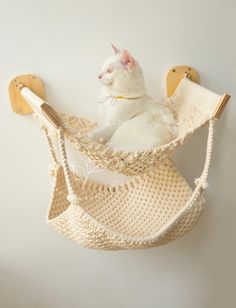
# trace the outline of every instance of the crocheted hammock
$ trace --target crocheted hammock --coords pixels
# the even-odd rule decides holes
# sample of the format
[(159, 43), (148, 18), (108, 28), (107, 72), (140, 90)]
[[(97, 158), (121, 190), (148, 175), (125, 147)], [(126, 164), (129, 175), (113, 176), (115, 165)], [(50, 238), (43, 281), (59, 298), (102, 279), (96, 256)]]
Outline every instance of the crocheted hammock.
[[(83, 137), (97, 124), (74, 116), (58, 113), (62, 123), (57, 130), (57, 137), (54, 141), (50, 136), (47, 125), (42, 126), (48, 142), (54, 168), (53, 174), (55, 178), (52, 196), (47, 218), (48, 223), (55, 229), (67, 237), (83, 246), (98, 249), (109, 249), (146, 248), (161, 245), (176, 239), (191, 230), (200, 217), (205, 205), (204, 190), (207, 186), (207, 179), (212, 151), (215, 116), (223, 97), (185, 78), (181, 82), (174, 95), (165, 101), (170, 107), (178, 123), (178, 137), (166, 145), (156, 148), (151, 151), (132, 153), (114, 151), (105, 145), (99, 144), (88, 137)], [(195, 181), (196, 187), (192, 190), (169, 157), (174, 149), (185, 141), (185, 139), (206, 123), (209, 125), (205, 165), (199, 178)], [(97, 166), (128, 175), (136, 175), (124, 183), (115, 185), (101, 184), (90, 180), (86, 180), (71, 170), (67, 159), (65, 144), (65, 138), (71, 142), (75, 148), (92, 160)], [(54, 145), (55, 141), (59, 145), (60, 159), (57, 157)]]
[(58, 113), (63, 122), (64, 132), (66, 137), (73, 146), (92, 161), (98, 167), (127, 175), (139, 175), (144, 173), (155, 167), (163, 160), (170, 156), (173, 151), (185, 141), (185, 139), (191, 135), (213, 117), (215, 111), (222, 98), (222, 96), (212, 92), (205, 88), (195, 83), (191, 82), (188, 78), (184, 78), (176, 90), (173, 96), (167, 99), (165, 103), (169, 106), (178, 124), (178, 136), (173, 140), (167, 144), (160, 146), (148, 151), (128, 152), (117, 151), (112, 149), (106, 144), (101, 144), (90, 138), (89, 131), (96, 127), (96, 123), (80, 118), (61, 113)]

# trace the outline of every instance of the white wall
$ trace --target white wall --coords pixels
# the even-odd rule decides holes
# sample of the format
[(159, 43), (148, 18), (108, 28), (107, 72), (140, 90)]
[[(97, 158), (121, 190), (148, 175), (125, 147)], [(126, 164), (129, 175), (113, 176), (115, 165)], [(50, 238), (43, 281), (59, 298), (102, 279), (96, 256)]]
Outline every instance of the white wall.
[[(235, 188), (235, 164), (236, 148), (235, 144), (236, 51), (235, 35), (236, 23), (236, 2), (232, 0), (172, 0), (123, 1), (119, 0), (79, 1), (74, 0), (6, 1), (0, 0), (0, 97), (1, 195), (0, 218), (0, 308), (52, 308), (80, 307), (85, 308), (133, 308), (154, 307), (177, 308), (210, 308), (233, 307), (235, 302), (236, 273), (235, 266), (236, 252), (235, 247), (236, 215)], [(209, 178), (210, 186), (207, 192), (208, 204), (205, 214), (193, 231), (181, 239), (163, 247), (139, 251), (105, 252), (81, 248), (50, 229), (44, 221), (51, 191), (47, 175), (49, 160), (45, 140), (30, 116), (23, 117), (12, 113), (10, 108), (7, 89), (9, 81), (18, 74), (31, 73), (39, 75), (46, 82), (48, 101), (61, 110), (96, 119), (97, 99), (100, 86), (96, 78), (101, 61), (110, 54), (110, 42), (129, 49), (143, 66), (149, 93), (161, 99), (165, 94), (165, 73), (171, 66), (183, 64), (191, 65), (199, 70), (203, 85), (219, 93), (229, 92), (233, 99), (217, 125), (214, 160)], [(176, 162), (189, 180), (199, 175), (203, 163), (204, 153), (205, 131), (201, 130), (176, 154)]]

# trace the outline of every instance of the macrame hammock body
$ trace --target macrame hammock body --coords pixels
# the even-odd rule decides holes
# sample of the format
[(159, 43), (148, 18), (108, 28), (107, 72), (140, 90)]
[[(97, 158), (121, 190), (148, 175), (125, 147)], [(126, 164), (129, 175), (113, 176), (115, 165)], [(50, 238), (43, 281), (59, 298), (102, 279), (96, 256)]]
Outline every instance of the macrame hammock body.
[[(212, 150), (214, 127), (214, 113), (222, 97), (211, 91), (184, 78), (173, 95), (165, 101), (171, 109), (178, 124), (178, 135), (176, 139), (167, 144), (149, 151), (137, 152), (118, 152), (89, 138), (89, 131), (97, 125), (93, 122), (73, 116), (57, 112), (62, 122), (62, 126), (57, 131), (56, 139), (60, 154), (59, 160), (55, 150), (55, 141), (50, 136), (47, 125), (43, 125), (53, 163), (54, 186), (47, 217), (47, 222), (56, 230), (80, 245), (90, 248), (112, 250), (135, 248), (145, 248), (162, 245), (180, 237), (191, 229), (198, 220), (205, 206), (204, 190), (207, 186), (207, 179)], [(206, 158), (202, 173), (199, 178), (195, 180), (196, 187), (192, 190), (175, 166), (170, 157), (174, 149), (180, 145), (199, 128), (209, 123)], [(99, 167), (134, 177), (124, 183), (115, 185), (103, 184), (87, 180), (73, 172), (69, 166), (66, 153), (65, 138), (79, 151)]]

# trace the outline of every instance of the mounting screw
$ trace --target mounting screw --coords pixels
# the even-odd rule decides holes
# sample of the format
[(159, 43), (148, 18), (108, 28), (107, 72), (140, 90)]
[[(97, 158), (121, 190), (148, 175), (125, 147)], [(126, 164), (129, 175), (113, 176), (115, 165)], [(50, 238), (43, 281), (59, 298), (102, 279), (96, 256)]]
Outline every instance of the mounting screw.
[(184, 75), (184, 77), (190, 79), (191, 81), (191, 74), (187, 72), (185, 72)]
[(25, 87), (24, 86), (20, 81), (19, 84), (16, 85), (16, 89), (17, 87), (19, 91), (20, 90)]

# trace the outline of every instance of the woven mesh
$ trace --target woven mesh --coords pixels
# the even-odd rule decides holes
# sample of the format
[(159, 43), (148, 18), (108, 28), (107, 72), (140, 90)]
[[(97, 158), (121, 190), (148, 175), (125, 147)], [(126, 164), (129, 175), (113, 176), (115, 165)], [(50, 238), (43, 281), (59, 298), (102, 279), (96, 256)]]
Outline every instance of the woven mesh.
[[(150, 151), (132, 153), (128, 152), (118, 152), (110, 149), (105, 145), (99, 144), (84, 135), (97, 125), (84, 119), (59, 113), (64, 126), (58, 129), (58, 141), (61, 157), (61, 164), (57, 160), (52, 142), (46, 128), (45, 130), (51, 155), (55, 166), (55, 183), (47, 218), (48, 223), (59, 232), (82, 246), (99, 249), (109, 249), (146, 248), (161, 245), (178, 238), (193, 228), (204, 208), (205, 204), (203, 192), (207, 185), (207, 179), (212, 153), (214, 126), (213, 116), (215, 108), (219, 102), (220, 96), (189, 81), (184, 80), (174, 95), (166, 101), (173, 113), (178, 125), (178, 137), (166, 145), (154, 149)], [(178, 171), (169, 157), (174, 149), (206, 122), (209, 122), (209, 130), (205, 163), (201, 175), (196, 182), (196, 188), (192, 190)], [(64, 136), (68, 139), (76, 148), (94, 162), (99, 167), (128, 175), (135, 175), (135, 177), (122, 184), (116, 185), (101, 184), (86, 180), (72, 172), (69, 167), (65, 147)], [(181, 91), (185, 85), (185, 91)], [(205, 103), (209, 101), (209, 106)]]
[(76, 175), (71, 172), (73, 186), (79, 199), (79, 205), (71, 205), (67, 199), (67, 190), (63, 170), (61, 167), (57, 169), (55, 182), (55, 186), (50, 207), (48, 214), (48, 221), (55, 229), (69, 238), (83, 246), (99, 249), (112, 249), (145, 248), (160, 245), (177, 238), (181, 236), (192, 228), (198, 219), (204, 207), (204, 198), (200, 195), (192, 208), (183, 215), (180, 220), (169, 228), (163, 233), (160, 232), (176, 215), (186, 204), (192, 193), (191, 189), (175, 167), (172, 161), (168, 159), (163, 162), (159, 168), (143, 175), (135, 177), (124, 184), (116, 185), (108, 185), (95, 183), (90, 181), (84, 182), (84, 179)]
[[(167, 144), (148, 151), (132, 152), (115, 151), (105, 144), (101, 144), (89, 137), (89, 133), (96, 125), (96, 123), (73, 116), (61, 113), (58, 113), (64, 124), (66, 138), (73, 144), (75, 148), (88, 157), (98, 167), (127, 175), (138, 175), (148, 171), (154, 167), (163, 160), (170, 156), (177, 146), (181, 145), (188, 136), (192, 135), (194, 131), (206, 123), (209, 118), (207, 114), (198, 110), (194, 104), (187, 103), (172, 96), (166, 103), (172, 111), (178, 125), (178, 137)], [(88, 138), (86, 135), (87, 132)]]

